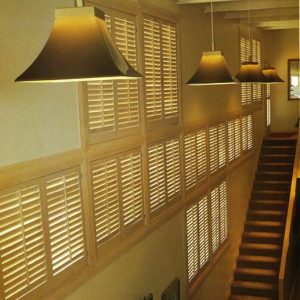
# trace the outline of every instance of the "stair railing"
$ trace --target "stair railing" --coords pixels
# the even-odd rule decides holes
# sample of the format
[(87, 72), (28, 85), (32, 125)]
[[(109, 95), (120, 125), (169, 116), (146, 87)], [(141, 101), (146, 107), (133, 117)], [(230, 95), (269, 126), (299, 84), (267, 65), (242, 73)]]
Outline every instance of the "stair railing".
[(291, 293), (296, 276), (298, 266), (297, 265), (297, 252), (295, 236), (293, 231), (293, 227), (295, 215), (296, 193), (297, 178), (300, 177), (299, 161), (300, 157), (300, 145), (299, 139), (300, 135), (300, 131), (298, 129), (298, 136), (295, 157), (292, 179), (291, 185), (289, 202), (286, 221), (283, 244), (278, 284), (279, 284), (279, 300), (286, 300), (290, 299)]

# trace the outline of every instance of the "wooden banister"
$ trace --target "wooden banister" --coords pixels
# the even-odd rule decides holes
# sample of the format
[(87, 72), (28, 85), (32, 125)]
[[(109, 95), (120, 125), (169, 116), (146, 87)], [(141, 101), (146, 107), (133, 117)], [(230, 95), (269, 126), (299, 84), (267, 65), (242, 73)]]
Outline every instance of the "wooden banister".
[(292, 287), (295, 279), (298, 266), (296, 262), (297, 261), (296, 244), (292, 228), (293, 226), (295, 216), (296, 192), (297, 178), (299, 178), (300, 176), (299, 162), (300, 156), (300, 132), (298, 129), (298, 136), (295, 157), (292, 179), (290, 193), (289, 204), (287, 214), (283, 245), (282, 252), (280, 268), (279, 273), (279, 300), (286, 300), (290, 299)]

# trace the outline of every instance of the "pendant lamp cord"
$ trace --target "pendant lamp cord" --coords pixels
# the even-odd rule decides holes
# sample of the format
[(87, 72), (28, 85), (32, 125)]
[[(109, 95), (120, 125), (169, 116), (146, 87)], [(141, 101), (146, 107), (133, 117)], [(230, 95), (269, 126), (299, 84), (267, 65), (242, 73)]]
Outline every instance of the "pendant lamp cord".
[(75, 7), (83, 7), (84, 5), (83, 4), (83, 0), (75, 0)]
[(253, 60), (252, 59), (252, 48), (251, 33), (251, 26), (250, 11), (250, 0), (248, 0), (248, 18), (249, 34), (249, 49), (248, 53), (249, 61)]
[(212, 45), (212, 49), (213, 53), (215, 51), (214, 48), (215, 44), (214, 46), (214, 30), (213, 15), (213, 7), (212, 0), (211, 1), (211, 10), (210, 8), (211, 14), (211, 37)]

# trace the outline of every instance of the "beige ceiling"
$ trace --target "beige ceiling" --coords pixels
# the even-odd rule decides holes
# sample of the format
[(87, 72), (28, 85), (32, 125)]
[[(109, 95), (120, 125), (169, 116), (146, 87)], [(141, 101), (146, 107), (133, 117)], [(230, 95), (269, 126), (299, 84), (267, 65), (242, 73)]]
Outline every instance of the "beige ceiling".
[[(212, 0), (214, 13), (222, 15), (225, 19), (230, 19), (237, 22), (248, 23), (248, 8), (249, 8), (251, 24), (252, 24), (264, 30), (284, 29), (299, 28), (299, 0), (249, 0), (249, 6), (248, 4), (248, 0)], [(203, 7), (203, 11), (210, 14), (211, 0), (174, 0), (180, 5), (197, 5)]]

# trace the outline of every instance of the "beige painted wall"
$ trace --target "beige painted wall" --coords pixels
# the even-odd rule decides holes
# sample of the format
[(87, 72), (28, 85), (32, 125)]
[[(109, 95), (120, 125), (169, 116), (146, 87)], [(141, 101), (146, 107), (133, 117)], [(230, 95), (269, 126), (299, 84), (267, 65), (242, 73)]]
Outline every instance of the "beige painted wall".
[(294, 131), (296, 130), (295, 126), (296, 120), (299, 115), (299, 101), (296, 100), (288, 101), (287, 92), (288, 87), (287, 68), (287, 63), (288, 59), (299, 58), (299, 32), (296, 28), (291, 30), (281, 30), (271, 31), (270, 35), (271, 53), (271, 63), (276, 69), (278, 74), (285, 82), (281, 84), (271, 85), (271, 104), (272, 122), (271, 127), (272, 131)]
[(1, 143), (0, 152), (0, 166), (7, 165), (69, 150), (80, 147), (78, 116), (77, 88), (75, 83), (43, 84), (14, 83), (14, 79), (24, 71), (35, 58), (48, 38), (54, 18), (54, 7), (73, 5), (74, 1), (70, 0), (37, 1), (31, 0), (11, 0), (9, 1), (1, 1), (0, 20), (0, 46), (1, 50), (0, 61), (0, 117), (1, 121), (0, 130)]

